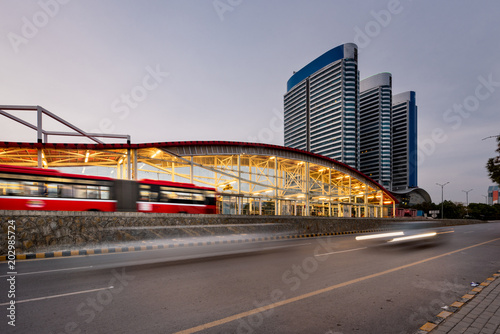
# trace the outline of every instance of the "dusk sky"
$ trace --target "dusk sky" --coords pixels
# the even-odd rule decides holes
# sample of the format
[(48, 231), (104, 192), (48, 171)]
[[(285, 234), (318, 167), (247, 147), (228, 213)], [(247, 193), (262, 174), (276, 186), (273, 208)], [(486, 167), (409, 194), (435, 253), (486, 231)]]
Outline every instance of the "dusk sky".
[[(465, 202), (465, 190), (474, 189), (469, 194), (469, 202), (484, 202), (490, 182), (485, 167), (487, 159), (495, 155), (496, 140), (483, 138), (500, 134), (500, 2), (496, 0), (474, 1), (387, 0), (379, 1), (341, 0), (329, 1), (265, 0), (152, 0), (142, 1), (120, 0), (0, 0), (0, 105), (39, 105), (87, 131), (131, 135), (133, 143), (191, 140), (220, 140), (269, 143), (283, 145), (283, 98), (287, 81), (294, 72), (329, 49), (344, 43), (357, 43), (359, 50), (359, 71), (362, 79), (381, 72), (392, 72), (394, 94), (410, 90), (416, 91), (418, 109), (419, 169), (419, 186), (429, 192), (434, 203), (441, 203), (441, 188), (435, 183), (451, 182), (445, 188), (445, 199)], [(0, 119), (0, 141), (36, 142), (36, 133), (5, 118)], [(48, 138), (57, 142), (75, 142), (71, 138)], [(22, 113), (18, 116), (34, 122), (33, 114)], [(62, 129), (47, 121), (48, 130)]]

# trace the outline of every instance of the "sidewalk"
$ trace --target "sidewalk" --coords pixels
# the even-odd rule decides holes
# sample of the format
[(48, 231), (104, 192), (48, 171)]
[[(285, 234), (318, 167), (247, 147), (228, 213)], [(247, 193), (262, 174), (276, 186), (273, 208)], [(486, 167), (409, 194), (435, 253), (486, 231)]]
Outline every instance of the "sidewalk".
[(457, 333), (472, 334), (500, 334), (500, 269), (498, 272), (473, 289), (467, 294), (463, 296), (461, 300), (454, 303), (448, 307), (448, 310), (442, 312), (431, 322), (426, 323), (416, 334), (428, 333), (433, 334)]

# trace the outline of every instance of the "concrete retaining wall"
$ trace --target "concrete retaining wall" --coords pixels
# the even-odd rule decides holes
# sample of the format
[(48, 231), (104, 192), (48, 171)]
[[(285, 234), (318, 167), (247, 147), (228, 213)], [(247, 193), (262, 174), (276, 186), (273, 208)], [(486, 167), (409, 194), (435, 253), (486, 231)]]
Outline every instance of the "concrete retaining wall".
[[(343, 218), (280, 216), (239, 216), (217, 215), (183, 215), (161, 214), (89, 212), (16, 211), (0, 210), (1, 227), (0, 236), (0, 255), (6, 255), (7, 247), (8, 221), (15, 220), (16, 254), (30, 253), (58, 249), (69, 249), (97, 247), (105, 243), (110, 243), (200, 236), (265, 233), (285, 235), (324, 234), (378, 229), (403, 222), (417, 220), (412, 218), (406, 219)], [(425, 224), (432, 227), (471, 224), (483, 222), (471, 220), (430, 220)]]

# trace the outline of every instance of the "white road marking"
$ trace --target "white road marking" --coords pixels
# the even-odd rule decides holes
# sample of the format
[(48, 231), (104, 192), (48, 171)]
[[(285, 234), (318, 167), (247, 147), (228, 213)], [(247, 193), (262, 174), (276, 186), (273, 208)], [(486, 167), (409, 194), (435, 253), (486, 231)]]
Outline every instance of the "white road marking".
[[(50, 299), (68, 296), (73, 295), (81, 294), (99, 291), (104, 290), (113, 289), (114, 287), (115, 286), (110, 286), (108, 287), (102, 288), (75, 292), (62, 294), (50, 296), (35, 298), (24, 300), (16, 300), (15, 302), (16, 304), (21, 303), (36, 301)], [(10, 302), (6, 302), (8, 303), (4, 303), (0, 304), (0, 306), (10, 305)]]
[[(79, 267), (71, 268), (59, 269), (42, 271), (34, 272), (21, 273), (17, 273), (16, 276), (25, 275), (38, 274), (45, 273), (62, 271), (73, 270), (84, 269), (88, 268), (92, 268), (94, 266), (87, 266), (83, 267)], [(10, 275), (2, 275), (1, 277), (10, 277)]]
[(259, 250), (269, 250), (282, 248), (297, 247), (307, 245), (311, 245), (311, 243), (301, 243), (303, 244), (292, 245), (280, 246), (270, 247), (258, 249)]
[(362, 247), (364, 248), (359, 248), (346, 250), (333, 252), (321, 254), (317, 254), (314, 256), (322, 256), (334, 254), (349, 252), (365, 249), (368, 247)]

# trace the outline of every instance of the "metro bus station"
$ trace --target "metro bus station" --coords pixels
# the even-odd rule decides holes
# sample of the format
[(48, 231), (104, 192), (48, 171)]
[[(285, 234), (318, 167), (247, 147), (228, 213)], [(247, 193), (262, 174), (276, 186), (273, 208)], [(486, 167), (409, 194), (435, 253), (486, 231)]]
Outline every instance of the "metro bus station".
[[(215, 188), (218, 195), (217, 205), (219, 214), (246, 215), (277, 215), (355, 217), (389, 217), (395, 210), (396, 198), (374, 180), (354, 169), (338, 161), (305, 151), (275, 145), (224, 141), (190, 141), (132, 144), (128, 135), (89, 134), (39, 106), (0, 106), (0, 114), (37, 131), (37, 142), (30, 143), (12, 142), (0, 142), (0, 165), (56, 169), (64, 173), (80, 174), (129, 180), (149, 179), (193, 184), (197, 186)], [(44, 130), (41, 125), (42, 116), (48, 116), (71, 128), (73, 132), (57, 132)], [(48, 143), (49, 136), (76, 136), (90, 139), (95, 143)], [(31, 110), (38, 113), (38, 124), (31, 124), (14, 116), (9, 110)], [(112, 144), (100, 142), (99, 137), (126, 139), (128, 143)]]

